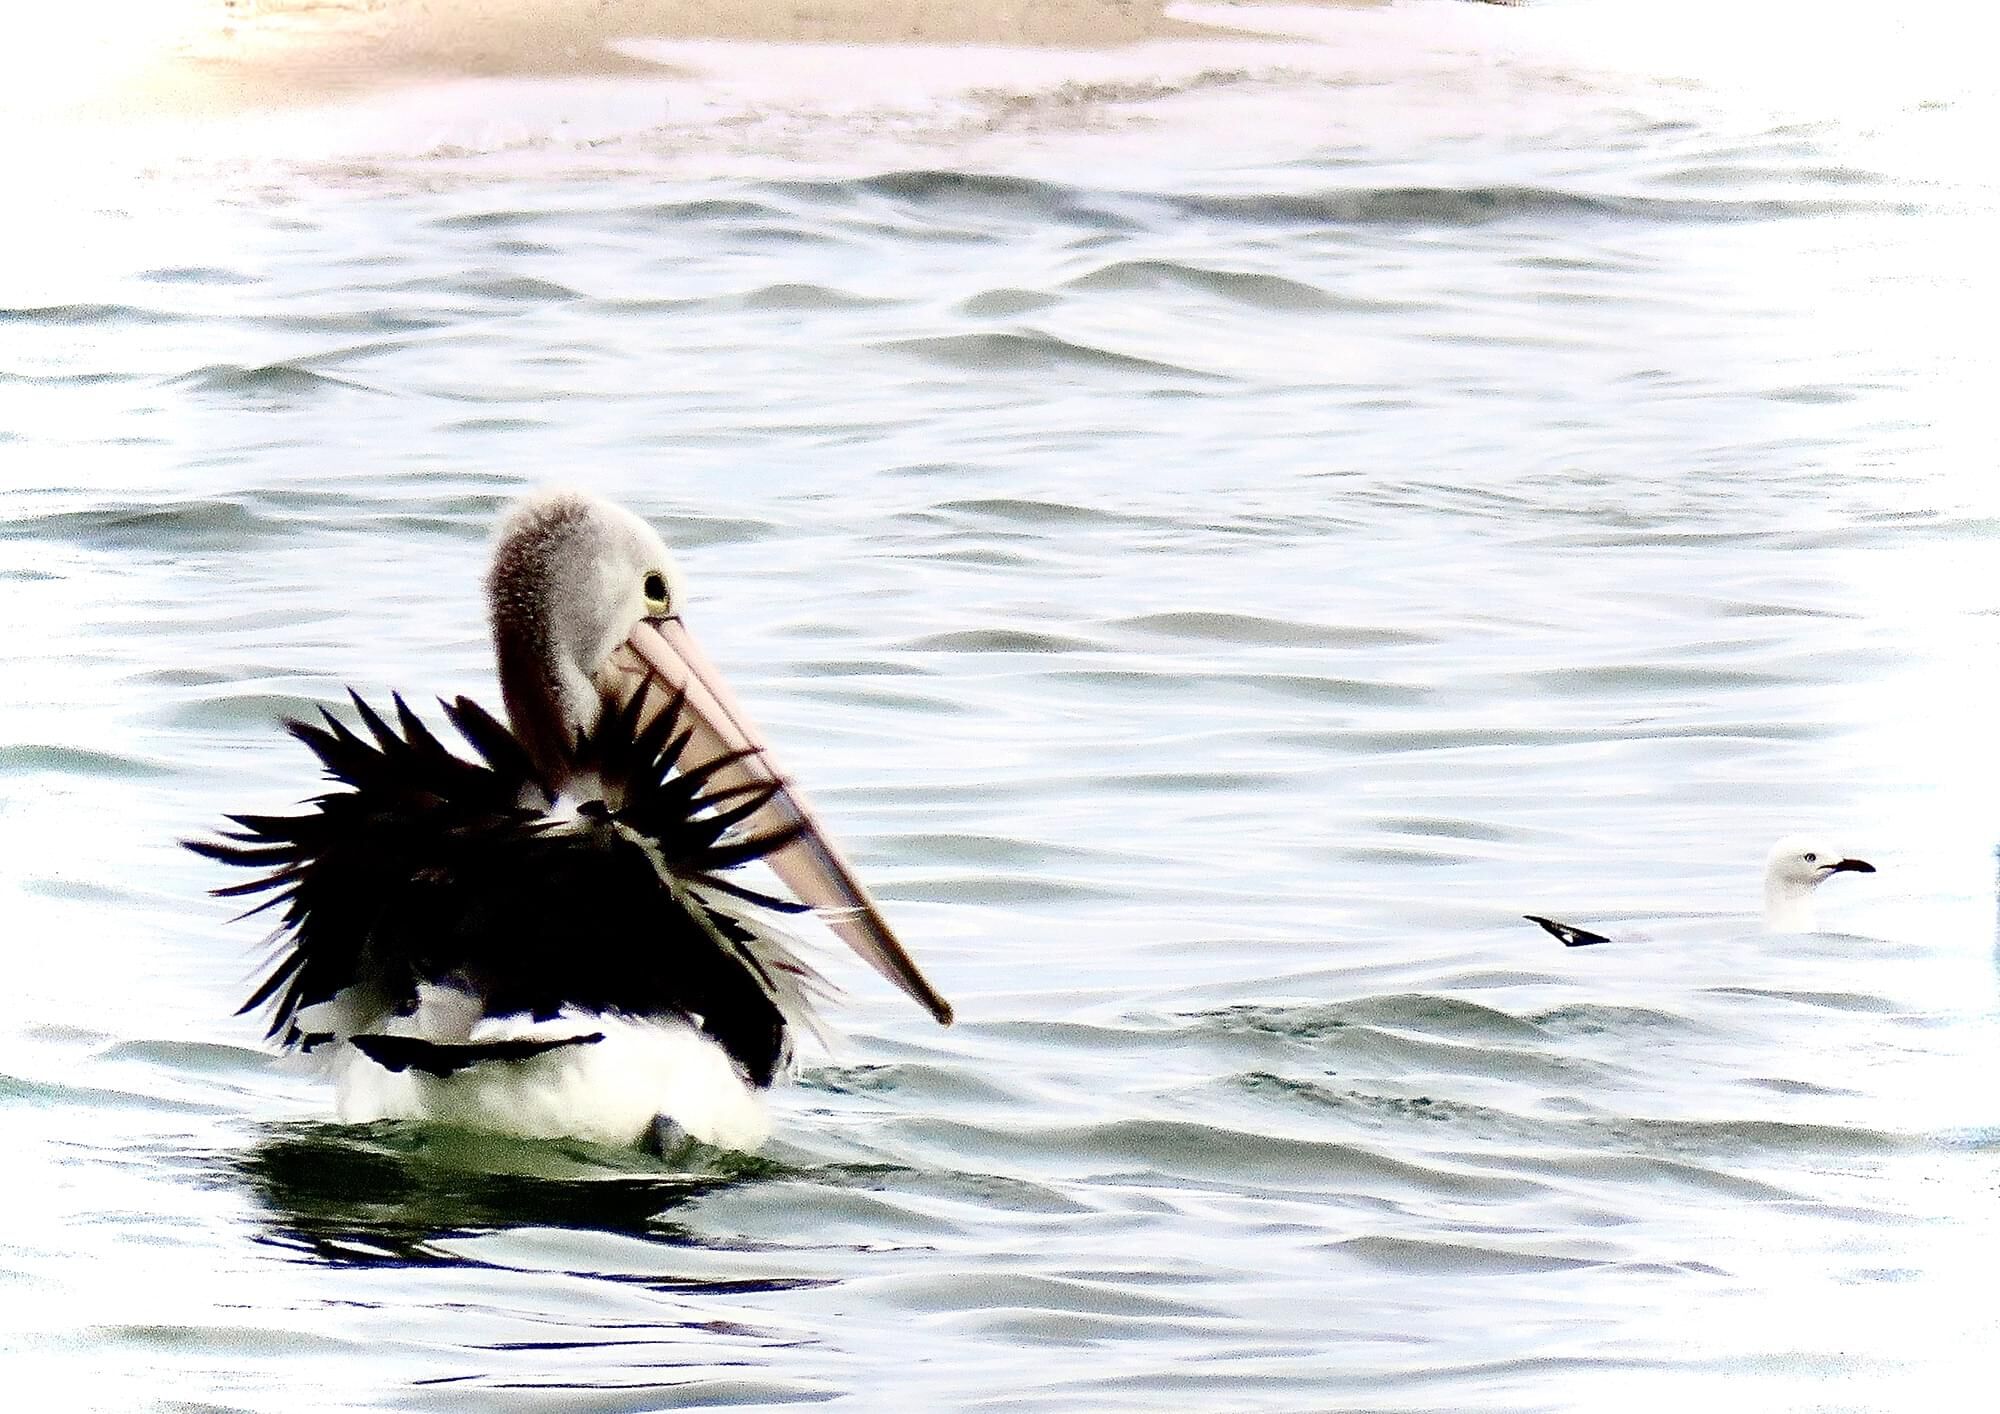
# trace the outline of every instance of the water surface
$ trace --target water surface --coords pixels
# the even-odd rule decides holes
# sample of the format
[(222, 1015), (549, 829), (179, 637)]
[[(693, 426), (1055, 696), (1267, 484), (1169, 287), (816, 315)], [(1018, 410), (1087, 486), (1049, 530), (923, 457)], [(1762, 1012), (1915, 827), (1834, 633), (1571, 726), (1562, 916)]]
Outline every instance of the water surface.
[[(998, 81), (980, 96), (850, 110), (775, 98), (737, 127), (632, 118), (630, 82), (569, 90), (585, 123), (308, 158), (103, 159), (45, 190), (0, 287), (0, 901), (12, 970), (0, 1006), (0, 1098), (9, 1132), (0, 1288), (11, 1379), (53, 1408), (607, 1410), (823, 1402), (850, 1408), (1578, 1408), (1724, 1397), (1732, 1407), (1895, 1409), (1960, 1386), (1989, 1346), (1996, 1177), (1990, 707), (2000, 596), (1992, 570), (1990, 171), (1971, 157), (1991, 108), (1946, 65), (1863, 92), (1604, 48), (1607, 5), (1510, 12), (1435, 4), (1352, 18), (1343, 57), (1165, 61), (1150, 87)], [(684, 559), (699, 628), (963, 1020), (946, 1032), (852, 966), (841, 1049), (809, 1056), (767, 1152), (678, 1171), (623, 1153), (328, 1123), (329, 1097), (230, 1016), (260, 955), (176, 839), (314, 789), (279, 719), (360, 692), (494, 696), (477, 589), (487, 534), (510, 497), (548, 479), (591, 485), (651, 518)], [(1799, 825), (1825, 827), (1882, 870), (1824, 890), (1825, 934), (1766, 938), (1751, 913), (1768, 842)], [(1567, 953), (1518, 917), (1546, 911), (1647, 941)], [(452, 100), (542, 123), (551, 88), (473, 89)]]

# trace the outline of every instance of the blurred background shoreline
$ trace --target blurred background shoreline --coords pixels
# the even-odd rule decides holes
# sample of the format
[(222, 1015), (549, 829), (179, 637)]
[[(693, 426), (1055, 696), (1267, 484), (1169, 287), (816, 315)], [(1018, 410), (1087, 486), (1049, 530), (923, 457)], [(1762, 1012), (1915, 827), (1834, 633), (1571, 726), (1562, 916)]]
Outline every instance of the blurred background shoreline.
[[(472, 78), (667, 77), (676, 71), (633, 50), (634, 44), (725, 41), (772, 44), (1103, 50), (1162, 40), (1237, 38), (1256, 30), (1255, 7), (1207, 6), (1199, 18), (1175, 18), (1166, 0), (1032, 0), (1006, 6), (959, 0), (496, 0), (188, 0), (109, 0), (18, 22), (10, 58), (0, 62), (18, 108), (23, 99), (93, 115), (195, 114), (323, 102), (425, 82)], [(1383, 7), (1387, 0), (1301, 0), (1305, 8), (1352, 10)]]

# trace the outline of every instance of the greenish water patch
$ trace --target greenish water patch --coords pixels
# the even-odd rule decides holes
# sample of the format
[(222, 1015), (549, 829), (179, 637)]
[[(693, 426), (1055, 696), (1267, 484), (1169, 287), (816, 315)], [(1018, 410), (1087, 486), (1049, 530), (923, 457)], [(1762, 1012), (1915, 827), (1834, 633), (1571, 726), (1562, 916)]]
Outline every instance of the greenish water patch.
[(0, 776), (52, 773), (102, 779), (155, 780), (176, 775), (175, 769), (163, 763), (136, 757), (71, 746), (70, 745), (0, 745)]
[(438, 1245), (442, 1239), (520, 1227), (574, 1228), (670, 1238), (677, 1232), (669, 1215), (715, 1185), (756, 1179), (779, 1171), (769, 1160), (691, 1145), (669, 1165), (637, 1151), (567, 1141), (529, 1141), (433, 1126), (384, 1122), (366, 1126), (270, 1125), (248, 1150), (215, 1158), (217, 1176), (243, 1185), (259, 1204), (266, 1239), (335, 1263), (454, 1263), (475, 1260)]

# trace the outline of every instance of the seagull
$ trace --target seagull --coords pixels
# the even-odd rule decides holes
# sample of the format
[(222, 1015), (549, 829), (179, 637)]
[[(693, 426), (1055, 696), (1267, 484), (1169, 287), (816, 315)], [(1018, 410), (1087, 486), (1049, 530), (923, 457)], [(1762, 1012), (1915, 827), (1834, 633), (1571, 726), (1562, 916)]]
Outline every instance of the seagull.
[[(212, 860), (267, 872), (216, 894), (269, 896), (251, 910), (280, 909), (271, 966), (238, 1014), (267, 1007), (269, 1039), (327, 1062), (341, 1121), (426, 1120), (534, 1138), (572, 1138), (666, 1150), (684, 1137), (726, 1149), (752, 1150), (769, 1135), (765, 1091), (792, 1066), (796, 1033), (822, 1034), (816, 1008), (831, 989), (802, 956), (795, 915), (816, 910), (831, 932), (945, 1025), (953, 1010), (919, 970), (685, 625), (683, 579), (657, 533), (635, 514), (585, 492), (557, 489), (521, 500), (499, 526), (485, 586), (506, 725), (465, 696), (439, 705), (471, 756), (447, 746), (397, 694), (384, 712), (350, 692), (358, 729), (331, 712), (286, 726), (317, 758), (331, 786), (295, 815), (228, 815), (234, 828), (186, 845)], [(795, 899), (747, 886), (735, 871), (760, 859)]]
[[(1875, 866), (1864, 860), (1848, 856), (1824, 841), (1808, 835), (1790, 835), (1779, 840), (1770, 851), (1765, 868), (1763, 921), (1765, 931), (1773, 933), (1812, 932), (1816, 927), (1813, 900), (1814, 891), (1827, 879), (1842, 872), (1875, 873)], [(1538, 915), (1523, 915), (1570, 948), (1612, 942), (1612, 937)]]

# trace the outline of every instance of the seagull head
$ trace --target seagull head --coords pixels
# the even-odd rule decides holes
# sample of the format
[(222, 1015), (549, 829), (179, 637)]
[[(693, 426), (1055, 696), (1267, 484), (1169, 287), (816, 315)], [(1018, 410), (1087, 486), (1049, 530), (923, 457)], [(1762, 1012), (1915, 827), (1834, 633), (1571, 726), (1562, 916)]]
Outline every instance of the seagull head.
[(1876, 873), (1873, 864), (1852, 856), (1829, 841), (1812, 835), (1790, 835), (1778, 840), (1768, 856), (1765, 878), (1765, 922), (1768, 932), (1803, 932), (1815, 930), (1812, 894), (1828, 878), (1840, 872)]

